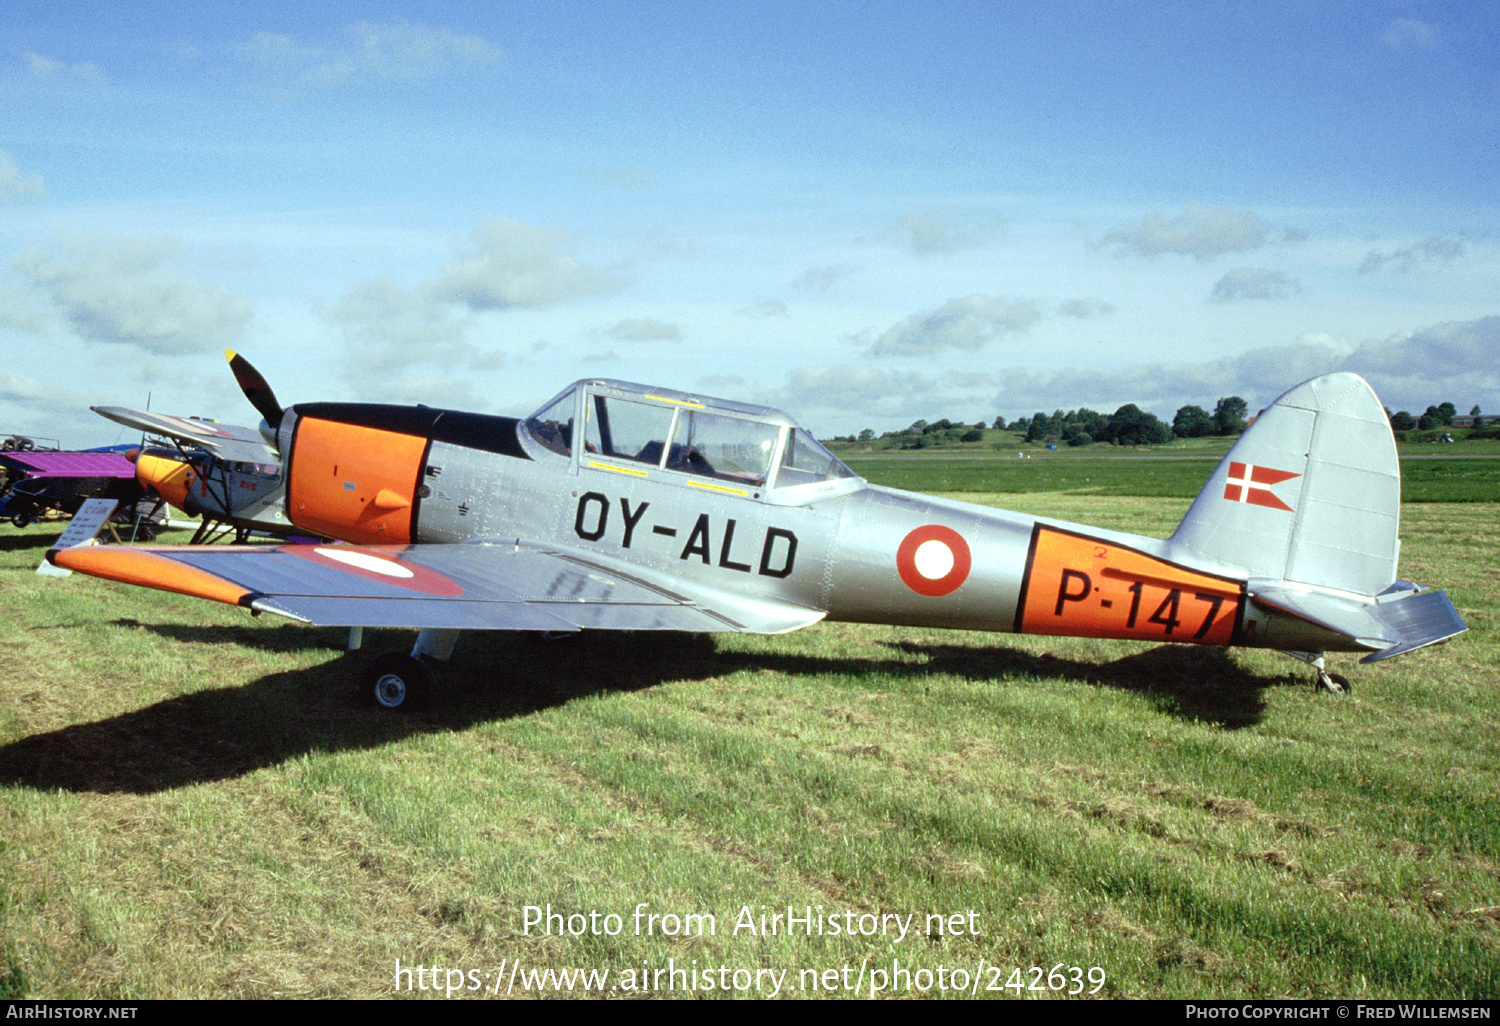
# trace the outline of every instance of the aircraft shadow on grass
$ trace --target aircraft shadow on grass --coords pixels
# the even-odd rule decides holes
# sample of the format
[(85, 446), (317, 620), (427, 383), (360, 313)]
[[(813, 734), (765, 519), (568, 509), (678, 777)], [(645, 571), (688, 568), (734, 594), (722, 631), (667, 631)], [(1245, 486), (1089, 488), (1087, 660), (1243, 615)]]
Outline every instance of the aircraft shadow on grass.
[[(1262, 678), (1241, 670), (1221, 650), (1160, 646), (1101, 665), (1009, 648), (893, 641), (891, 659), (718, 651), (712, 635), (602, 632), (555, 642), (528, 635), (500, 634), (471, 645), (452, 662), (439, 698), (424, 714), (396, 717), (363, 707), (347, 680), (368, 655), (353, 652), (313, 668), (269, 674), (244, 685), (191, 692), (140, 709), (27, 737), (0, 747), (0, 783), (44, 790), (146, 794), (236, 777), (310, 752), (373, 748), (425, 733), (456, 730), (544, 711), (593, 694), (632, 692), (666, 683), (704, 680), (740, 671), (794, 675), (885, 675), (914, 682), (940, 672), (979, 682), (1060, 679), (1141, 693), (1163, 714), (1235, 728), (1259, 722), (1265, 688), (1294, 682), (1292, 677)], [(332, 644), (330, 634), (291, 626), (252, 631), (167, 624), (141, 625), (173, 640), (242, 645), (253, 632), (256, 647), (293, 652)]]
[(8, 532), (0, 535), (0, 552), (9, 552), (27, 550), (35, 550), (37, 563), (41, 562), (48, 547), (55, 543), (57, 534), (61, 527), (57, 525), (49, 534)]

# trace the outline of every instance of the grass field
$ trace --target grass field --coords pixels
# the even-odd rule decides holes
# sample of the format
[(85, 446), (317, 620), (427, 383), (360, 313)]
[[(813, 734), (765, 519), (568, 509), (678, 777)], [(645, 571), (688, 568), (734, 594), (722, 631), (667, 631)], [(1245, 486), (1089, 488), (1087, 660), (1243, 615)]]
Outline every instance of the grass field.
[[(1168, 455), (1134, 456), (1115, 450), (1113, 455), (1093, 455), (1112, 446), (1034, 455), (1024, 460), (998, 453), (915, 453), (845, 454), (851, 468), (875, 483), (922, 492), (982, 492), (1014, 494), (1059, 492), (1072, 495), (1151, 496), (1190, 499), (1195, 496), (1223, 454), (1201, 446)], [(1441, 458), (1431, 455), (1434, 446), (1424, 446), (1419, 454), (1401, 459), (1403, 500), (1407, 502), (1500, 502), (1500, 459), (1489, 457)]]
[[(556, 643), (509, 635), (465, 635), (450, 669), (446, 698), (421, 717), (388, 716), (358, 706), (347, 683), (364, 658), (341, 653), (342, 632), (305, 628), (216, 605), (79, 577), (51, 581), (32, 572), (57, 527), (0, 534), (0, 997), (99, 998), (552, 994), (568, 970), (566, 993), (869, 995), (1079, 996), (1149, 998), (1500, 997), (1500, 744), (1496, 738), (1497, 505), (1472, 502), (1408, 504), (1403, 511), (1403, 574), (1447, 588), (1472, 630), (1450, 644), (1368, 667), (1331, 657), (1355, 688), (1346, 698), (1315, 693), (1304, 668), (1279, 654), (827, 624), (782, 637), (597, 635)], [(1175, 467), (1159, 467), (1166, 484), (1144, 496), (1091, 480), (1017, 493), (1002, 479), (964, 480), (963, 499), (1163, 536), (1186, 509)], [(367, 653), (409, 645), (410, 634), (367, 631)]]

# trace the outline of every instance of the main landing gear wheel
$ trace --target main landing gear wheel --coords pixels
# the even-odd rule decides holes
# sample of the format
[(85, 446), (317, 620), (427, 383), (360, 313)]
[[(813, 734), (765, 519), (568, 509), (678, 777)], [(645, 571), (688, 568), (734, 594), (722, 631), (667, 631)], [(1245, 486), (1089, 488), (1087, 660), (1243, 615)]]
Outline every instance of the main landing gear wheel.
[(379, 656), (370, 662), (361, 677), (361, 690), (367, 700), (378, 708), (390, 711), (407, 711), (420, 707), (432, 690), (432, 677), (427, 667), (418, 659), (406, 653), (392, 652)]

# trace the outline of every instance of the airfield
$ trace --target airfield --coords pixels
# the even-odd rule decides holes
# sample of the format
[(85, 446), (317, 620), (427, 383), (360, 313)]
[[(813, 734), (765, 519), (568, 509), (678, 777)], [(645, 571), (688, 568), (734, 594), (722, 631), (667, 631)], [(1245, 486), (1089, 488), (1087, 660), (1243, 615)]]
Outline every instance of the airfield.
[[(420, 715), (392, 716), (360, 705), (351, 681), (371, 654), (410, 644), (410, 632), (366, 631), (364, 653), (344, 654), (345, 631), (304, 627), (170, 594), (33, 573), (60, 523), (0, 535), (0, 998), (639, 996), (1221, 998), (1494, 998), (1500, 995), (1500, 689), (1496, 689), (1500, 468), (1493, 443), (1461, 443), (1436, 457), (1432, 446), (1403, 449), (1402, 576), (1446, 589), (1471, 629), (1450, 643), (1370, 666), (1330, 655), (1353, 694), (1317, 693), (1306, 667), (1278, 653), (832, 624), (780, 636), (589, 634), (567, 641), (471, 632), (458, 644), (442, 700)], [(1126, 453), (1100, 446), (1016, 460), (1017, 447), (908, 455), (838, 451), (871, 481), (1164, 538), (1222, 453), (1211, 446)]]

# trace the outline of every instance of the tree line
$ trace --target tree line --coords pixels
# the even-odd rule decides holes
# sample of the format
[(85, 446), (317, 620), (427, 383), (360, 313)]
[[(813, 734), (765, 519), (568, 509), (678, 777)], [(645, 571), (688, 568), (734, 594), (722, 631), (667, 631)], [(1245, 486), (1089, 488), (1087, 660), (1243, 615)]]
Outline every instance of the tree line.
[(1241, 397), (1220, 398), (1212, 415), (1199, 406), (1183, 406), (1170, 424), (1130, 403), (1108, 415), (1091, 409), (1058, 410), (1050, 415), (1042, 412), (1007, 423), (1002, 415), (990, 422), (971, 425), (943, 419), (933, 422), (918, 420), (908, 428), (876, 435), (873, 429), (866, 429), (857, 436), (842, 436), (833, 441), (874, 443), (883, 448), (915, 449), (983, 440), (985, 428), (1019, 433), (1030, 443), (1083, 446), (1099, 442), (1126, 446), (1160, 444), (1176, 438), (1239, 434), (1245, 429), (1247, 404)]
[[(1049, 415), (1041, 412), (1007, 423), (1002, 415), (990, 422), (970, 424), (943, 419), (932, 422), (920, 419), (907, 428), (878, 435), (868, 427), (857, 435), (835, 437), (834, 442), (869, 443), (881, 448), (916, 449), (982, 441), (986, 428), (1021, 434), (1028, 443), (1083, 446), (1101, 442), (1127, 446), (1161, 444), (1175, 439), (1238, 435), (1248, 427), (1248, 405), (1241, 396), (1220, 397), (1211, 413), (1196, 404), (1179, 408), (1170, 424), (1130, 403), (1107, 415), (1091, 409), (1058, 410)], [(1416, 416), (1406, 411), (1385, 411), (1396, 432), (1441, 430), (1452, 425), (1458, 412), (1451, 402), (1443, 402)], [(1476, 405), (1470, 415), (1477, 418), (1481, 412)]]

